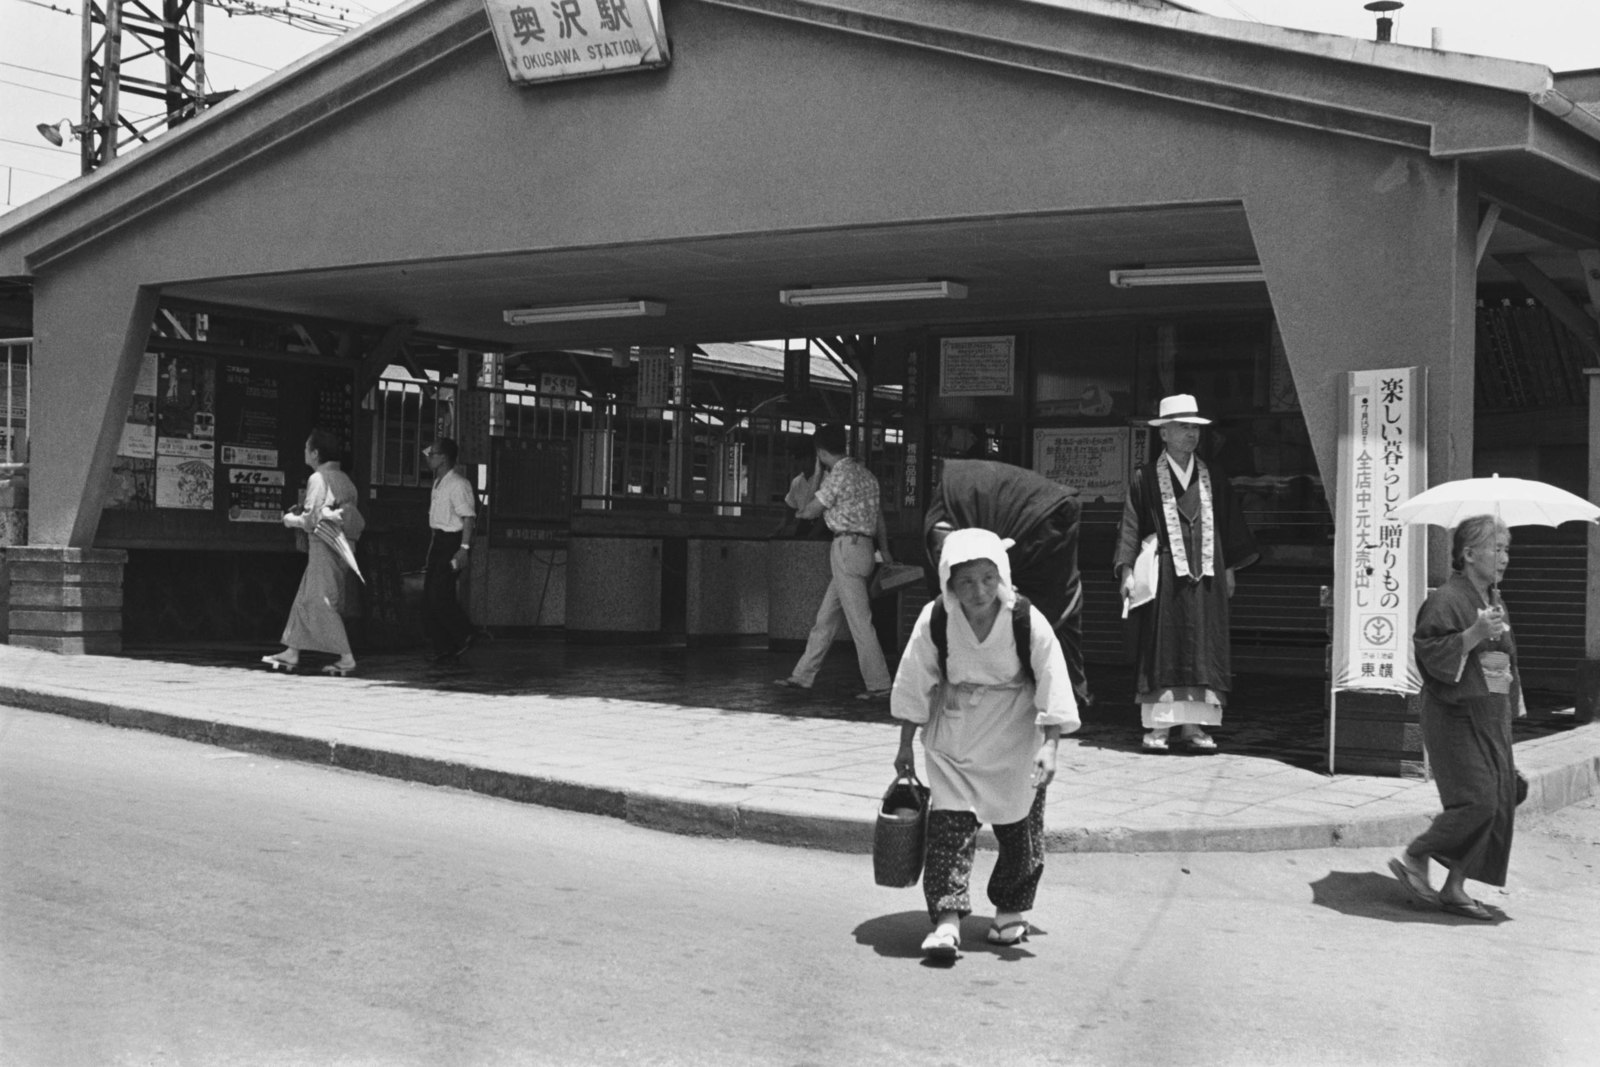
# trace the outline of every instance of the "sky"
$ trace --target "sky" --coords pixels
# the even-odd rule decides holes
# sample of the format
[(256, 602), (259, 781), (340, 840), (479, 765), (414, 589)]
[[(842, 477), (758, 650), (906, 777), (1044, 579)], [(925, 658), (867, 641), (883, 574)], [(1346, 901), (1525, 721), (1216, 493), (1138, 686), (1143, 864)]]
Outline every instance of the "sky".
[[(38, 196), (79, 174), (75, 142), (58, 149), (43, 140), (35, 125), (78, 116), (80, 0), (0, 0), (0, 212)], [(1556, 71), (1600, 68), (1600, 0), (1410, 0), (1393, 15), (1395, 42), (1427, 48), (1434, 26), (1443, 29), (1445, 49), (1539, 63)], [(242, 88), (336, 38), (293, 28), (259, 16), (229, 16), (208, 6), (205, 23), (207, 77), (213, 90)], [(1363, 8), (1363, 0), (1183, 0), (1192, 8), (1219, 17), (1371, 39), (1375, 17)], [(348, 10), (357, 21), (395, 5), (399, 0), (294, 0), (301, 7)], [(134, 97), (131, 110), (148, 110), (155, 102)]]

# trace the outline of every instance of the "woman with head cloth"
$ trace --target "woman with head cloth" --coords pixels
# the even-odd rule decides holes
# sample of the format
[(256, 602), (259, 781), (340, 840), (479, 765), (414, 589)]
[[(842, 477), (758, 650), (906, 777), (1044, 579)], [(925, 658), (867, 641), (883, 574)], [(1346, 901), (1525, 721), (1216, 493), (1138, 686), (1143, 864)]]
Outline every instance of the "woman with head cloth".
[(351, 543), (359, 538), (363, 524), (356, 506), (357, 490), (351, 478), (341, 470), (339, 442), (329, 431), (313, 430), (306, 441), (304, 459), (312, 471), (307, 482), (303, 508), (283, 515), (283, 526), (306, 533), (308, 562), (282, 635), (283, 651), (262, 657), (262, 662), (273, 669), (293, 672), (298, 666), (301, 652), (307, 650), (337, 655), (337, 661), (323, 668), (323, 673), (341, 677), (351, 672), (356, 666), (341, 615), (347, 566), (339, 552), (316, 532), (322, 523), (338, 527)]
[[(1518, 783), (1512, 756), (1512, 718), (1525, 714), (1515, 644), (1497, 588), (1509, 560), (1510, 531), (1494, 515), (1465, 519), (1454, 531), (1452, 554), (1453, 575), (1427, 598), (1418, 613), (1413, 642), (1424, 680), (1421, 709), (1423, 739), (1444, 810), (1388, 867), (1412, 897), (1450, 913), (1479, 920), (1493, 919), (1493, 913), (1468, 895), (1463, 884), (1468, 878), (1499, 887), (1505, 884), (1513, 832)], [(1447, 868), (1446, 880), (1436, 892), (1429, 881), (1429, 858)]]
[(894, 761), (898, 774), (914, 774), (913, 739), (920, 725), (931, 797), (923, 884), (929, 914), (936, 926), (921, 946), (930, 959), (954, 959), (961, 946), (960, 922), (971, 911), (968, 887), (979, 825), (991, 824), (1000, 849), (987, 894), (997, 910), (986, 940), (1012, 946), (1026, 939), (1030, 928), (1024, 914), (1032, 908), (1044, 860), (1043, 815), (1046, 788), (1055, 775), (1058, 737), (1080, 727), (1077, 704), (1059, 643), (1046, 618), (1012, 590), (1007, 550), (1009, 543), (988, 530), (970, 528), (951, 532), (944, 541), (939, 563), (942, 594), (922, 610), (900, 663), (891, 695), (891, 714), (902, 721), (901, 741)]

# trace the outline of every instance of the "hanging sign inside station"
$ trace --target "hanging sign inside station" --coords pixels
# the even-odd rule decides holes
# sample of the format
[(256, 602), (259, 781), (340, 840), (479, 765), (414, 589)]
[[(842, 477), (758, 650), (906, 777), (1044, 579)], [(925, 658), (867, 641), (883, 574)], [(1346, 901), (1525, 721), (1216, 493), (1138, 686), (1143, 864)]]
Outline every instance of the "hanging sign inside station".
[(1015, 394), (1015, 336), (992, 336), (988, 337), (946, 337), (940, 341), (940, 377), (939, 396), (946, 397), (1010, 396)]
[(604, 74), (665, 67), (670, 59), (659, 0), (483, 0), (510, 81), (516, 84), (534, 84)]
[(1425, 404), (1423, 371), (1412, 368), (1347, 372), (1339, 440), (1336, 503), (1334, 638), (1332, 671), (1334, 691), (1353, 689), (1416, 693), (1422, 682), (1411, 643), (1414, 620), (1425, 586), (1426, 527), (1404, 525), (1394, 510), (1426, 485), (1426, 455), (1423, 438)]

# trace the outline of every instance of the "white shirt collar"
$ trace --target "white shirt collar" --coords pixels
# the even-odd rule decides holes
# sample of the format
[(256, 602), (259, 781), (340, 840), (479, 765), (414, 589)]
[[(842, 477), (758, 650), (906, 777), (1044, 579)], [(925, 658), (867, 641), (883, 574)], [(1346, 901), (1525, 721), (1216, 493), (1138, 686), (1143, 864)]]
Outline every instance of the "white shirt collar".
[(1195, 467), (1195, 456), (1191, 453), (1187, 467), (1180, 467), (1170, 452), (1163, 452), (1165, 457), (1174, 475), (1186, 491), (1193, 474)]

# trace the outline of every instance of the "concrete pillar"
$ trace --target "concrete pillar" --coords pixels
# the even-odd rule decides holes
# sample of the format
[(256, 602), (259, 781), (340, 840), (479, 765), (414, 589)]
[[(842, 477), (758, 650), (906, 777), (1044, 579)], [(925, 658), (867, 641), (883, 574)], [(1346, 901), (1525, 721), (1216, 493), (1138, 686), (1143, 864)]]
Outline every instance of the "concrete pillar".
[[(1371, 149), (1326, 156), (1327, 166), (1311, 172), (1276, 171), (1277, 180), (1265, 181), (1245, 204), (1299, 397), (1332, 506), (1335, 486), (1341, 371), (1421, 365), (1427, 373), (1426, 445), (1429, 485), (1471, 476), (1473, 455), (1477, 189), (1461, 168), (1400, 149), (1377, 155)], [(1395, 694), (1342, 692), (1338, 695), (1335, 764), (1338, 772), (1414, 776), (1427, 774), (1419, 727), (1419, 701)], [(1429, 577), (1435, 584), (1449, 572), (1446, 531), (1435, 529), (1429, 535)]]
[(9, 643), (18, 646), (72, 654), (114, 654), (121, 651), (122, 605), (122, 575), (127, 556), (124, 551), (30, 546), (5, 548), (5, 566), (9, 587)]
[[(1575, 716), (1578, 722), (1593, 722), (1600, 703), (1600, 525), (1590, 524), (1587, 534), (1587, 571), (1584, 659), (1575, 666), (1574, 682)], [(1588, 500), (1600, 501), (1600, 370), (1588, 368), (1585, 372), (1589, 389), (1588, 458)]]

